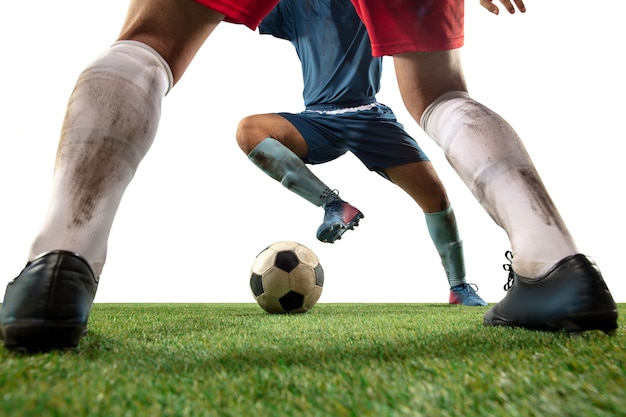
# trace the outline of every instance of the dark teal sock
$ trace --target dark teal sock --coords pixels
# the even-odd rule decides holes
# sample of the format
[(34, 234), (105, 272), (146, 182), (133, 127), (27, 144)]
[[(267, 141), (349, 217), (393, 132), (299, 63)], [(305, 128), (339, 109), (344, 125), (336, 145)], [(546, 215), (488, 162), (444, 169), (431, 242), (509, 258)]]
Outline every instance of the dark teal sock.
[(328, 195), (332, 194), (332, 190), (328, 187), (312, 173), (303, 161), (288, 148), (278, 141), (272, 138), (266, 138), (257, 145), (248, 155), (249, 160), (251, 161), (264, 172), (271, 177), (280, 182), (283, 186), (317, 206), (322, 206), (325, 202)]
[(426, 223), (432, 240), (440, 256), (450, 287), (465, 283), (465, 277), (466, 273), (462, 242), (459, 235), (457, 224), (453, 209), (450, 205), (446, 210), (434, 213), (425, 213)]

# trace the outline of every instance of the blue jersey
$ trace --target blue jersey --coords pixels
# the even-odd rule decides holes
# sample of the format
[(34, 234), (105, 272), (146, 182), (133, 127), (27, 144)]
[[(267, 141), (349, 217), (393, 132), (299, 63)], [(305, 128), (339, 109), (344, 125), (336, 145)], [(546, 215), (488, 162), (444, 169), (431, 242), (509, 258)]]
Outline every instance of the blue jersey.
[(382, 59), (372, 57), (370, 42), (366, 29), (349, 0), (281, 0), (259, 26), (260, 33), (291, 41), (295, 48), (301, 62), (304, 86), (303, 93), (304, 103), (307, 108), (318, 106), (348, 107), (373, 102), (380, 87), (380, 79), (382, 71)]

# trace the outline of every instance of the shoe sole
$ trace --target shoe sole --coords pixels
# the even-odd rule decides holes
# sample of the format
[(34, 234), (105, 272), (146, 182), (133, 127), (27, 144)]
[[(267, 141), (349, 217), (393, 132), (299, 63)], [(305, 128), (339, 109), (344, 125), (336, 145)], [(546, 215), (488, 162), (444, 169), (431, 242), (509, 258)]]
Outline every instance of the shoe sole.
[(365, 216), (361, 213), (358, 213), (349, 223), (342, 225), (338, 226), (336, 229), (334, 228), (329, 229), (324, 235), (318, 237), (319, 240), (325, 243), (333, 243), (338, 240), (341, 240), (342, 235), (348, 230), (352, 230), (359, 225), (359, 221)]
[(449, 302), (449, 305), (457, 305), (468, 306), (472, 307), (477, 306), (483, 307), (488, 305), (487, 303), (483, 304), (477, 302), (468, 304), (466, 304), (462, 302)]
[(580, 316), (569, 318), (565, 318), (561, 320), (561, 328), (569, 334), (575, 336), (573, 335), (581, 334), (587, 331), (599, 330), (610, 336), (614, 336), (618, 327), (616, 316), (607, 314), (605, 317), (601, 318), (597, 315), (585, 317), (586, 316)]
[(515, 323), (495, 318), (490, 321), (485, 320), (485, 325), (511, 327), (523, 327), (523, 328), (540, 330), (556, 332), (563, 331), (571, 335), (581, 334), (588, 331), (601, 331), (609, 335), (614, 335), (618, 327), (617, 320), (617, 311), (608, 311), (603, 313), (597, 312), (564, 316), (550, 320), (543, 324), (523, 323)]
[(79, 324), (75, 324), (44, 322), (39, 320), (37, 321), (22, 321), (4, 325), (1, 330), (4, 341), (4, 346), (8, 349), (12, 350), (31, 351), (46, 351), (54, 349), (69, 349), (77, 347), (81, 338), (86, 332), (86, 327)]

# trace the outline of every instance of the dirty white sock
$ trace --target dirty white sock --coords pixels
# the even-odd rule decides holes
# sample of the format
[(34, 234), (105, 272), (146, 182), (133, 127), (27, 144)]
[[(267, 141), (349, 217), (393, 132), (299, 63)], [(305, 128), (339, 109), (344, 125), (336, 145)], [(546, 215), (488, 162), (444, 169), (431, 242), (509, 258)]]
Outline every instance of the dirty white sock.
[(511, 242), (511, 247), (514, 255), (513, 266), (517, 274), (530, 278), (541, 277), (556, 263), (567, 256), (578, 253), (573, 239), (541, 180), (521, 140), (511, 126), (500, 116), (483, 105), (471, 99), (467, 93), (462, 91), (453, 91), (440, 96), (425, 111), (420, 122), (427, 134), (441, 146), (449, 162), (495, 222), (505, 230)]
[(153, 49), (142, 43), (131, 41), (121, 41), (114, 44), (86, 68), (80, 76), (69, 101), (58, 147), (50, 205), (44, 223), (32, 245), (29, 255), (31, 259), (44, 252), (61, 249), (76, 252), (86, 258), (97, 277), (101, 272), (106, 259), (107, 243), (113, 220), (123, 194), (138, 166), (153, 142), (160, 117), (162, 99), (173, 83), (169, 66)]

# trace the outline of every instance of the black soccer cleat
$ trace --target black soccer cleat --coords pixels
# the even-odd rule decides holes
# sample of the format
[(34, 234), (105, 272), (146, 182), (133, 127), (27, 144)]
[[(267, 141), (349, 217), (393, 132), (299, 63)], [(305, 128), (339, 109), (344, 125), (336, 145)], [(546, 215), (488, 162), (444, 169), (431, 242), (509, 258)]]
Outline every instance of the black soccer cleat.
[(8, 284), (0, 313), (0, 335), (6, 348), (11, 349), (31, 351), (72, 348), (77, 346), (82, 335), (86, 332), (88, 318), (97, 289), (98, 281), (86, 260), (79, 255), (71, 252), (58, 250), (44, 253), (27, 264), (18, 277)]
[[(577, 254), (568, 257), (556, 264), (545, 276), (533, 280), (517, 275), (510, 265), (503, 265), (509, 272), (509, 280), (505, 286), (506, 297), (485, 314), (483, 324), (489, 326), (521, 327), (533, 330), (556, 331), (564, 330), (569, 333), (576, 333), (591, 330), (600, 330), (611, 335), (618, 327), (617, 322), (618, 314), (616, 305), (599, 269), (591, 258), (581, 254)], [(510, 261), (513, 257), (508, 251), (506, 255)]]

